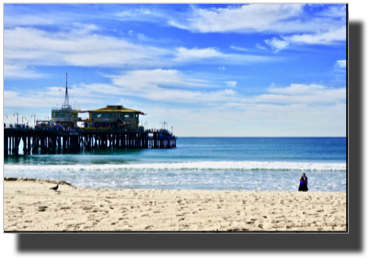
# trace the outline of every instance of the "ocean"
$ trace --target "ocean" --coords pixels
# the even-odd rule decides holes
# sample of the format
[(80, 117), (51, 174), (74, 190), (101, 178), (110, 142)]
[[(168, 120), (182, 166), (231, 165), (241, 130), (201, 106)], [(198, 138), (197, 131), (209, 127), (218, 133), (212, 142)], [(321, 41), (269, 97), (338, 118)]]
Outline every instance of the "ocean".
[(322, 138), (269, 138), (265, 137), (245, 138), (193, 138), (179, 137), (177, 141), (177, 147), (170, 149), (100, 149), (72, 154), (46, 154), (11, 156), (4, 159), (4, 177), (39, 178), (66, 181), (75, 186), (103, 188), (171, 189), (192, 190), (273, 191), (297, 191), (301, 174), (305, 172), (309, 182), (309, 191), (321, 191), (346, 192), (346, 137)]

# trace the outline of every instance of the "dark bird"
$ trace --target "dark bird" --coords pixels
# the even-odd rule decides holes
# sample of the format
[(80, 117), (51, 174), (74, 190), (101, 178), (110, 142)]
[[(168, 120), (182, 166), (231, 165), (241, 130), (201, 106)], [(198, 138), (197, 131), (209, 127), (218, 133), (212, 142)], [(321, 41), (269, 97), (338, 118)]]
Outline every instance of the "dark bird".
[(56, 191), (57, 191), (57, 190), (59, 186), (58, 184), (56, 187), (49, 188)]

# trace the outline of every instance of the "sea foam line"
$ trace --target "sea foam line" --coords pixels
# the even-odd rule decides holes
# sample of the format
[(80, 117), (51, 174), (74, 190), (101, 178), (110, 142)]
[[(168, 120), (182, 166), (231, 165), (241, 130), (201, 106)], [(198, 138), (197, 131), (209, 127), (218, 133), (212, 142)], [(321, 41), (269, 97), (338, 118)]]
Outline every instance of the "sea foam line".
[(253, 161), (233, 162), (224, 162), (192, 162), (170, 163), (131, 164), (107, 164), (85, 165), (77, 165), (79, 164), (71, 165), (4, 165), (5, 170), (63, 170), (74, 170), (78, 171), (83, 170), (134, 170), (132, 169), (139, 170), (243, 170), (252, 171), (256, 170), (283, 171), (321, 171), (342, 172), (346, 171), (346, 163), (313, 163), (279, 162), (257, 162)]

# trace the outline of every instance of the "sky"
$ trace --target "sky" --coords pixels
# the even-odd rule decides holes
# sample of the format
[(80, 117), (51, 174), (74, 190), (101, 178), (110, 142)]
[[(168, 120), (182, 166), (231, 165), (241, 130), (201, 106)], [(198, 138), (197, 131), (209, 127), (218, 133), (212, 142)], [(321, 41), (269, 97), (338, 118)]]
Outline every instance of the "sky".
[(248, 136), (252, 137), (323, 136), (346, 136), (346, 6), (329, 4), (246, 4), (242, 5), (186, 4), (94, 4), (4, 4), (4, 123), (15, 123), (18, 112), (19, 122), (30, 120), (32, 115), (40, 118), (51, 117), (51, 107), (59, 107), (63, 104), (67, 72), (70, 103), (73, 107), (88, 111), (111, 105), (119, 105), (144, 112), (147, 116), (140, 116), (140, 123), (149, 128), (162, 128), (162, 121), (178, 136)]

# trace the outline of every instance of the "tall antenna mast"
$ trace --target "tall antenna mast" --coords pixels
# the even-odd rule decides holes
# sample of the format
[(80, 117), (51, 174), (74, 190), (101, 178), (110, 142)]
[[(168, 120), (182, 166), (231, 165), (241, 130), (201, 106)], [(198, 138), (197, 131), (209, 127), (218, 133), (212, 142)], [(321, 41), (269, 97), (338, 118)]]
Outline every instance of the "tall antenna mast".
[(66, 72), (66, 86), (65, 99), (64, 104), (62, 106), (63, 109), (69, 109), (72, 107), (69, 104), (69, 98), (68, 94), (67, 79), (68, 75)]

